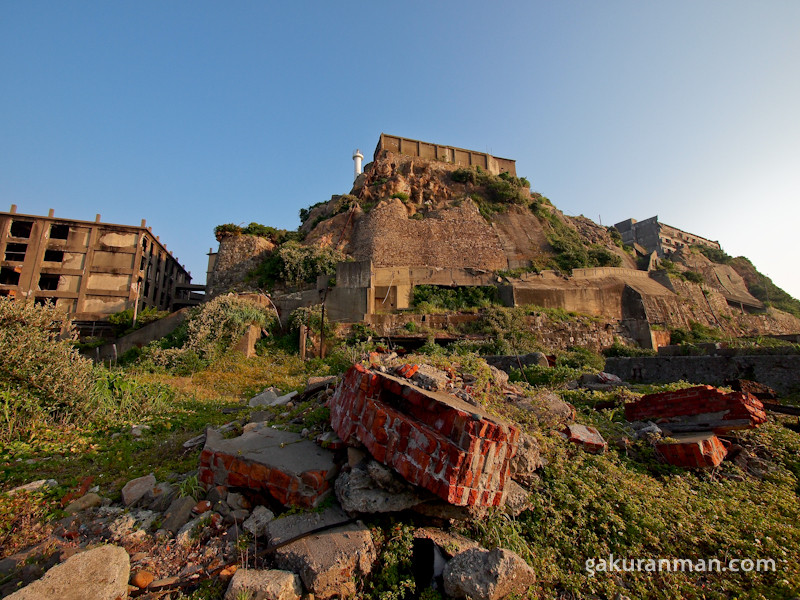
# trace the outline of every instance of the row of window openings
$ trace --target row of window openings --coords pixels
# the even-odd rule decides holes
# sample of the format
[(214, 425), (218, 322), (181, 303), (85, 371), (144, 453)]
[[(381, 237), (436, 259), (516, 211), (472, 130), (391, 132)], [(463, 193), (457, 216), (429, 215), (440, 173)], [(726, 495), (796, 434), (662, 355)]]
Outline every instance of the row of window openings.
[[(23, 262), (27, 251), (27, 244), (15, 243), (6, 243), (5, 260)], [(43, 259), (46, 262), (54, 262), (59, 263), (63, 262), (64, 256), (64, 251), (49, 249), (45, 251)]]
[[(53, 291), (58, 290), (61, 275), (56, 274), (42, 273), (39, 278), (38, 289), (44, 291)], [(19, 285), (20, 273), (17, 269), (10, 267), (2, 267), (0, 270), (0, 284), (7, 285)]]
[[(17, 238), (29, 238), (32, 231), (33, 222), (29, 221), (23, 221), (15, 220), (11, 222), (10, 235)], [(69, 235), (70, 227), (69, 225), (59, 224), (51, 224), (49, 238), (54, 239), (67, 240)]]

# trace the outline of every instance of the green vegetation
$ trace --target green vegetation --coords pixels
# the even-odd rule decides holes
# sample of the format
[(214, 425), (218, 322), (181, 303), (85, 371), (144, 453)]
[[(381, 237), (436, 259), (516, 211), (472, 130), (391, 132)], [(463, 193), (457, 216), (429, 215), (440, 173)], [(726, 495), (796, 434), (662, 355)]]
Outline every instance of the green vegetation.
[(288, 241), (267, 256), (262, 263), (249, 274), (250, 280), (255, 280), (260, 287), (270, 287), (280, 282), (294, 286), (302, 284), (315, 282), (319, 275), (335, 275), (336, 263), (346, 260), (344, 254), (340, 251), (331, 247), (305, 246), (296, 241)]
[(295, 240), (299, 239), (299, 234), (295, 232), (263, 225), (252, 221), (248, 226), (244, 227), (230, 223), (216, 226), (214, 231), (217, 241), (222, 241), (226, 236), (245, 235), (250, 235), (265, 238), (278, 245), (290, 240)]
[(713, 262), (730, 265), (744, 280), (749, 292), (755, 297), (768, 305), (789, 313), (800, 318), (800, 302), (782, 289), (773, 283), (771, 279), (757, 270), (750, 260), (742, 256), (734, 258), (728, 255), (722, 250), (695, 244), (692, 249), (700, 252)]
[[(501, 205), (513, 204), (524, 205), (529, 202), (529, 194), (530, 184), (527, 179), (515, 177), (505, 173), (494, 175), (483, 169), (477, 168), (459, 168), (451, 173), (452, 180), (458, 183), (463, 183), (482, 188), (490, 204)], [(483, 194), (479, 197), (483, 200)]]
[(622, 259), (604, 247), (596, 244), (587, 245), (576, 230), (568, 225), (552, 208), (548, 207), (542, 202), (535, 202), (531, 204), (531, 209), (542, 224), (548, 241), (556, 255), (552, 260), (550, 266), (570, 274), (574, 268), (599, 267), (619, 267), (622, 263)]
[(411, 304), (420, 312), (437, 312), (441, 309), (452, 311), (460, 311), (477, 308), (484, 308), (500, 304), (498, 289), (493, 286), (464, 286), (450, 287), (430, 285), (418, 285), (413, 288)]
[(695, 321), (691, 321), (689, 329), (679, 328), (670, 328), (671, 344), (690, 344), (710, 342), (715, 342), (720, 340), (722, 336), (721, 332), (715, 328), (707, 326)]
[(115, 337), (120, 337), (167, 316), (170, 311), (160, 311), (154, 307), (148, 307), (138, 312), (135, 327), (133, 323), (133, 309), (127, 309), (109, 316), (108, 321), (114, 328), (114, 333)]

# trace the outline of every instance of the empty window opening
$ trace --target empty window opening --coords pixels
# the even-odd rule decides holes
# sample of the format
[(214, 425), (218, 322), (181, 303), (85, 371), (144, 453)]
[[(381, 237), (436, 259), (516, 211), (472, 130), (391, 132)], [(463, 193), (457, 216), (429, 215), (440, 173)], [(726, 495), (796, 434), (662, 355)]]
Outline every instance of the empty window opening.
[(13, 243), (8, 243), (6, 246), (5, 256), (5, 260), (10, 261), (24, 261), (27, 248), (27, 244)]
[(44, 273), (40, 275), (39, 284), (39, 290), (45, 290), (52, 291), (57, 290), (60, 280), (60, 275), (56, 274), (46, 274)]
[(7, 285), (18, 285), (20, 277), (20, 273), (12, 267), (2, 267), (0, 270), (0, 284)]
[(12, 290), (0, 290), (0, 297), (6, 297), (10, 295), (11, 291)]
[(50, 230), (50, 239), (54, 239), (67, 240), (69, 235), (69, 225), (59, 224), (52, 224)]
[(63, 262), (64, 255), (64, 251), (58, 250), (53, 250), (48, 249), (45, 252), (43, 261), (48, 262), (54, 262), (59, 263)]
[(13, 220), (10, 229), (10, 234), (12, 237), (25, 238), (29, 238), (32, 230), (33, 221), (25, 221)]

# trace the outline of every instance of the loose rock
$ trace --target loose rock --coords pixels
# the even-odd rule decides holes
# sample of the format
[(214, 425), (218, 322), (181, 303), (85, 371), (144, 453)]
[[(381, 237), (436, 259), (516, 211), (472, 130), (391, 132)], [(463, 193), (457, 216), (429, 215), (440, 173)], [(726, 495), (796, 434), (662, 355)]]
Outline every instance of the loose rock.
[(535, 575), (531, 568), (523, 559), (513, 552), (503, 549), (497, 549), (490, 551), (479, 549), (471, 549), (455, 556), (446, 566), (443, 574), (445, 594), (454, 598), (468, 598), (472, 600), (498, 600), (513, 593), (522, 594), (535, 582)]

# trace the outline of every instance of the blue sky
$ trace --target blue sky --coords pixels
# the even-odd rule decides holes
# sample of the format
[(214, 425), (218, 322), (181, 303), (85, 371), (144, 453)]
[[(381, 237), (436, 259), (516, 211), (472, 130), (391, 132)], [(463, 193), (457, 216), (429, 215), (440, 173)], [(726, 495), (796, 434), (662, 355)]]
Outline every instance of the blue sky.
[(195, 282), (203, 282), (215, 224), (256, 222), (287, 228), (299, 226), (298, 209), (350, 190), (353, 151), (357, 146), (370, 158), (380, 131), (515, 158), (518, 171), (567, 214), (583, 214), (606, 225), (631, 217), (642, 219), (658, 214), (662, 221), (720, 241), (727, 253), (746, 256), (795, 297), (800, 296), (796, 243), (800, 221), (800, 2), (752, 1), (450, 2), (114, 2), (8, 0), (0, 4), (0, 210), (16, 203), (20, 212), (93, 220), (98, 211), (107, 222), (138, 224), (142, 217), (192, 272)]

